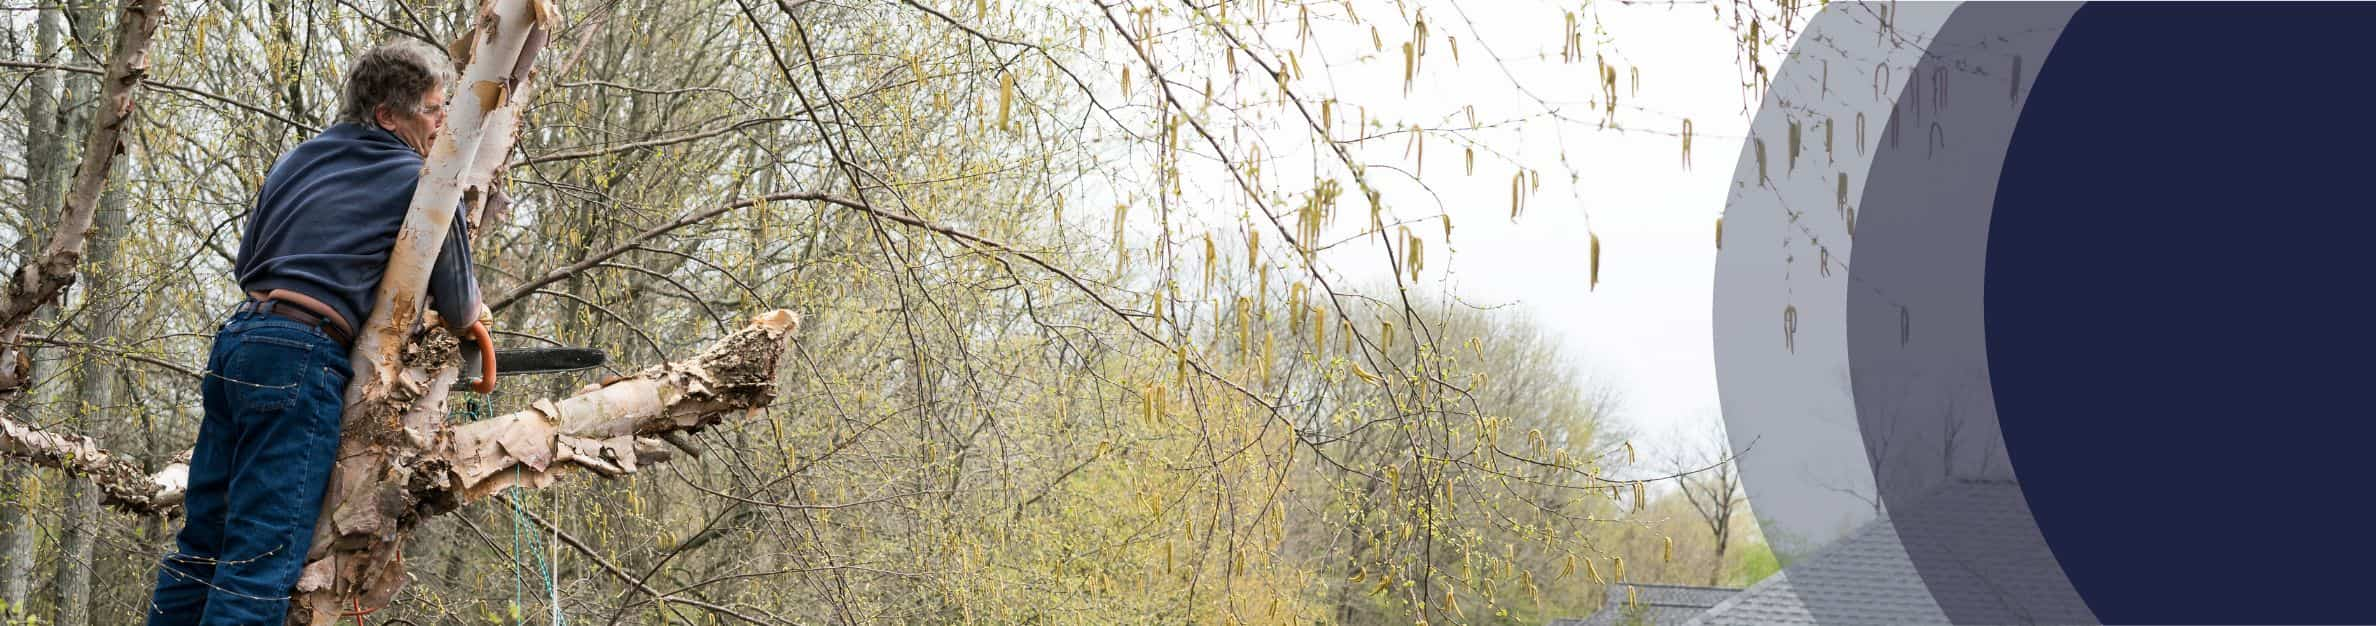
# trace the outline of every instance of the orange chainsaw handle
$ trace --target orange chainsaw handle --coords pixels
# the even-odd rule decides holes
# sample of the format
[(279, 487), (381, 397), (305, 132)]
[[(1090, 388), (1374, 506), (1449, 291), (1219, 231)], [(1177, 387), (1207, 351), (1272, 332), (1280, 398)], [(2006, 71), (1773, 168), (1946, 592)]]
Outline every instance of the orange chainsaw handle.
[(476, 341), (481, 349), (482, 373), (478, 380), (473, 383), (472, 390), (480, 394), (490, 394), (495, 389), (497, 357), (490, 333), (486, 327), (484, 321), (472, 323), (469, 329), (470, 338)]

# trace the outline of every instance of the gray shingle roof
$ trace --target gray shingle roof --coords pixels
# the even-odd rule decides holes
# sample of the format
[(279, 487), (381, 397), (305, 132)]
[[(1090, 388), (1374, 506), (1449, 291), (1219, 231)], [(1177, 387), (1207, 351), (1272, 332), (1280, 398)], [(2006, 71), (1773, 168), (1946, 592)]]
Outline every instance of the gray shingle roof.
[[(1911, 506), (1891, 520), (1876, 521), (1712, 607), (1688, 623), (1710, 625), (1751, 624), (1946, 624), (1951, 613), (1961, 622), (1997, 624), (2092, 623), (2095, 617), (2076, 595), (2030, 517), (2025, 498), (2014, 483), (1998, 481), (1956, 481)], [(1923, 567), (1918, 571), (1909, 551), (1922, 556)]]
[[(1604, 587), (1606, 598), (1602, 609), (1581, 620), (1554, 620), (1550, 626), (1611, 626), (1623, 624), (1664, 625), (1681, 624), (1741, 590), (1736, 588), (1651, 584), (1623, 583)], [(1628, 596), (1629, 590), (1632, 595), (1630, 606)]]

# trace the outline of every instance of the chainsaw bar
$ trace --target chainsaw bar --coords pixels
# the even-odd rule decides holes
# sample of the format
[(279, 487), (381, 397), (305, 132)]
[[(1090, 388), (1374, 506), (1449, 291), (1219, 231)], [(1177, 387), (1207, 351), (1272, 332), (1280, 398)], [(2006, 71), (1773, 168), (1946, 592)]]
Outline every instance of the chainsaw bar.
[[(567, 347), (541, 347), (537, 348), (508, 348), (496, 350), (497, 377), (533, 374), (546, 374), (584, 370), (604, 365), (607, 355), (599, 349)], [(480, 376), (480, 360), (476, 356), (476, 345), (464, 344), (465, 356), (461, 372), (452, 388), (458, 390), (467, 390)]]

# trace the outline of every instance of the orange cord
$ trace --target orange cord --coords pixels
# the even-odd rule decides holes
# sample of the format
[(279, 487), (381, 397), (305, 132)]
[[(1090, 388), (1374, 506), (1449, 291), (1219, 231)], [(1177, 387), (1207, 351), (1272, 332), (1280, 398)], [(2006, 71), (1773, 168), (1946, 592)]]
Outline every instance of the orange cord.
[(366, 610), (362, 608), (360, 594), (352, 598), (354, 608), (350, 611), (341, 614), (341, 617), (354, 617), (356, 626), (364, 626), (363, 617), (375, 612), (380, 609), (376, 608)]
[[(361, 595), (356, 595), (351, 598), (353, 608), (348, 612), (341, 613), (339, 617), (353, 617), (357, 626), (363, 626), (362, 617), (369, 615), (384, 607), (373, 608), (366, 610), (361, 606)], [(399, 567), (401, 567), (403, 560), (402, 552), (398, 552), (396, 559)]]

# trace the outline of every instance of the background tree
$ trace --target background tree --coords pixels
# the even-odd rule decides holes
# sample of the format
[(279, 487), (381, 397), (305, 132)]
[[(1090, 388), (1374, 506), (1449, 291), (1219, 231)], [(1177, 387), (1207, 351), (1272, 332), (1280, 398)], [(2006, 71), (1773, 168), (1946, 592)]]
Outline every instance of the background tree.
[(1713, 558), (1707, 577), (1707, 585), (1714, 586), (1723, 581), (1727, 552), (1733, 539), (1737, 516), (1747, 508), (1746, 494), (1742, 491), (1737, 467), (1730, 457), (1731, 447), (1719, 429), (1704, 439), (1700, 451), (1691, 456), (1681, 457), (1673, 465), (1678, 475), (1676, 486), (1714, 539)]

